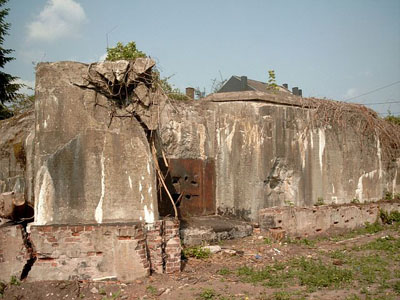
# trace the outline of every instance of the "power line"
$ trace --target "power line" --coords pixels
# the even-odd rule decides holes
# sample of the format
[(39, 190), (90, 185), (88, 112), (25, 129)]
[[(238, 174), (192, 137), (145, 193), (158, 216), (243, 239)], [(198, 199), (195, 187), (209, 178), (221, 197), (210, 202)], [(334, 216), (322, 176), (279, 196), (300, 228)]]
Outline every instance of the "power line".
[(368, 95), (380, 90), (387, 88), (396, 84), (400, 83), (400, 79), (399, 81), (394, 82), (385, 86), (380, 87), (376, 89), (370, 91), (359, 95), (357, 96), (352, 97), (342, 100), (345, 101), (346, 101), (358, 98), (363, 96)]
[(373, 105), (378, 105), (387, 104), (400, 103), (400, 101), (390, 101), (386, 102), (382, 102), (374, 103), (370, 103), (362, 104), (366, 106)]

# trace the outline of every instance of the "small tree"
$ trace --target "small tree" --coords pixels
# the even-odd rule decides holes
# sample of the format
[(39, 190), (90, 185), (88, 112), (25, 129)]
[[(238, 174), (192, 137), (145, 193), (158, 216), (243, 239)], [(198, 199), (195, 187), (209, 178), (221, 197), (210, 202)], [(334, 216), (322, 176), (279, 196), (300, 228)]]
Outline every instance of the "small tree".
[[(13, 76), (2, 71), (0, 71), (0, 119), (4, 119), (12, 116), (12, 112), (7, 108), (6, 103), (11, 103), (17, 99), (21, 95), (16, 92), (24, 85), (15, 83), (15, 81), (18, 77)], [(11, 49), (4, 49), (2, 46), (4, 42), (4, 36), (8, 34), (8, 31), (10, 27), (10, 23), (6, 23), (5, 19), (9, 12), (9, 8), (2, 8), (9, 0), (0, 0), (0, 19), (0, 69), (4, 69), (5, 64), (15, 58), (7, 56), (9, 54), (14, 51)]]

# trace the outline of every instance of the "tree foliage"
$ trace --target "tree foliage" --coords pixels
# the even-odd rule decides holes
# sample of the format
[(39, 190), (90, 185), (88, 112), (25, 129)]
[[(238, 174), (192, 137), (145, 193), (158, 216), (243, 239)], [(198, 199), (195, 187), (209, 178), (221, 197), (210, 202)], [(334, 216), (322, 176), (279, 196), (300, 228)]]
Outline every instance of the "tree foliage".
[[(0, 70), (0, 119), (4, 119), (12, 116), (12, 112), (10, 110), (5, 104), (14, 102), (20, 95), (17, 91), (24, 85), (15, 83), (16, 77), (6, 73)], [(5, 64), (14, 59), (13, 57), (7, 56), (14, 51), (13, 50), (3, 48), (4, 41), (10, 27), (10, 23), (7, 23), (5, 20), (9, 12), (9, 8), (2, 8), (9, 0), (0, 0), (0, 69), (4, 69)]]
[(124, 45), (120, 42), (118, 42), (116, 46), (111, 48), (107, 48), (107, 54), (106, 61), (128, 60), (134, 60), (137, 58), (142, 57), (146, 57), (146, 54), (136, 48), (136, 43), (132, 41)]

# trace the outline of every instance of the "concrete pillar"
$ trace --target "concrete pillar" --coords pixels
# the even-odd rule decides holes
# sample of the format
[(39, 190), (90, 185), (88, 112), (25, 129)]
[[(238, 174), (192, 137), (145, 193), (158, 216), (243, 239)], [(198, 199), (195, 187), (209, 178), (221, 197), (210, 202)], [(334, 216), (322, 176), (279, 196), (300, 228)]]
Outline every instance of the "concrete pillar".
[(195, 89), (191, 87), (187, 87), (186, 90), (186, 96), (187, 96), (192, 99), (194, 99), (195, 91)]

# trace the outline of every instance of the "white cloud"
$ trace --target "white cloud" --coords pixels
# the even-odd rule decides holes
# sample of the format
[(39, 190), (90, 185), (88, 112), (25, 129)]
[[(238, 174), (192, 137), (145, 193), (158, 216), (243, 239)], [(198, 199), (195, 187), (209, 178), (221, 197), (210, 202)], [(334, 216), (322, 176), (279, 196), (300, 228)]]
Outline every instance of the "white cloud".
[(358, 90), (355, 88), (349, 88), (346, 92), (343, 98), (345, 99), (354, 97), (355, 96), (358, 94)]
[(87, 19), (84, 11), (80, 4), (72, 0), (48, 0), (44, 8), (40, 13), (36, 20), (28, 25), (28, 37), (30, 40), (43, 41), (53, 41), (62, 38), (79, 36), (80, 29)]
[(34, 94), (35, 81), (31, 81), (20, 79), (18, 79), (13, 82), (20, 84), (24, 84), (25, 86), (20, 89), (19, 89), (18, 93), (21, 93), (30, 95)]

